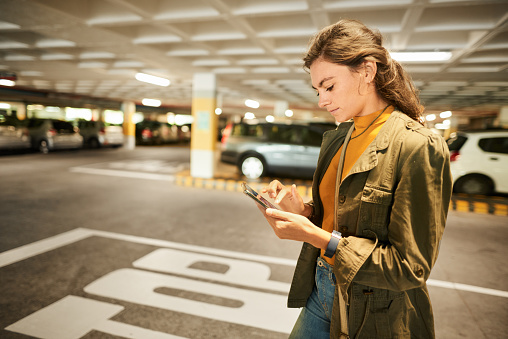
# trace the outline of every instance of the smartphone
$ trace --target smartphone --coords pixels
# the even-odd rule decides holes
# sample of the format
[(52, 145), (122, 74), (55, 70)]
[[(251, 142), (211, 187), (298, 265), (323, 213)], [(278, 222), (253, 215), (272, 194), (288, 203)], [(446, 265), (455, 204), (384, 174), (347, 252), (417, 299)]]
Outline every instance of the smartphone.
[(276, 206), (271, 203), (266, 199), (257, 193), (254, 189), (250, 187), (247, 183), (243, 182), (242, 184), (243, 192), (244, 193), (255, 201), (260, 205), (266, 209), (267, 208), (271, 208), (278, 209)]

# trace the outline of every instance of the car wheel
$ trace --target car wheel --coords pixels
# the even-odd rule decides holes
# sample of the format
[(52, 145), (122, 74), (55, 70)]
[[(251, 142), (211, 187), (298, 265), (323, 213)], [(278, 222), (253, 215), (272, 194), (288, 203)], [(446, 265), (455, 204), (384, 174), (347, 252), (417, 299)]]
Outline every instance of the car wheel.
[(258, 157), (254, 156), (246, 156), (242, 161), (240, 167), (240, 169), (243, 175), (250, 179), (256, 179), (260, 177), (264, 174), (265, 170), (265, 166), (263, 161)]
[(458, 180), (455, 185), (455, 189), (457, 192), (469, 194), (488, 195), (492, 193), (494, 188), (494, 185), (491, 179), (485, 176), (481, 175), (468, 175)]
[(49, 148), (47, 140), (41, 140), (38, 145), (38, 149), (41, 153), (45, 154), (49, 153)]

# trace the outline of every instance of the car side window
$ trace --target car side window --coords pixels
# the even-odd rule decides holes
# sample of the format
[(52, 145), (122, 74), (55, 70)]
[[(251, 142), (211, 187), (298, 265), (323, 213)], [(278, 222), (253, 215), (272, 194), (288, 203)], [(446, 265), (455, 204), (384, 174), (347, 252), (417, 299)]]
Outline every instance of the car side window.
[(269, 141), (272, 142), (290, 144), (301, 144), (301, 127), (295, 126), (271, 125), (268, 132)]
[(500, 138), (490, 138), (480, 139), (478, 144), (481, 149), (486, 152), (497, 153), (508, 154), (508, 138), (498, 137)]
[(319, 147), (321, 145), (322, 139), (322, 134), (315, 130), (309, 129), (303, 129), (302, 132), (302, 144), (308, 146), (315, 146)]

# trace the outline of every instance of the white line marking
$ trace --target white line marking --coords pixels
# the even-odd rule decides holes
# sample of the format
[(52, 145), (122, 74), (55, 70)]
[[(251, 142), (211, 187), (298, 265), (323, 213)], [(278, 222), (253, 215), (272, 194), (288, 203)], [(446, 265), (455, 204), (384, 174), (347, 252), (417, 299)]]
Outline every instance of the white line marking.
[(100, 175), (106, 175), (108, 176), (123, 177), (141, 179), (145, 179), (163, 181), (174, 182), (175, 178), (174, 175), (161, 174), (140, 172), (126, 171), (118, 170), (102, 169), (79, 167), (73, 167), (69, 169), (72, 172), (91, 174)]
[[(252, 261), (292, 266), (296, 266), (296, 261), (289, 259), (272, 257), (261, 255), (231, 251), (178, 243), (162, 240), (97, 230), (82, 228), (78, 228), (73, 230), (7, 251), (0, 254), (0, 268), (67, 245), (94, 236), (137, 243), (159, 247), (178, 249), (186, 251), (208, 254)], [(426, 283), (431, 286), (451, 289), (508, 298), (508, 291), (504, 291), (464, 284), (430, 279)]]

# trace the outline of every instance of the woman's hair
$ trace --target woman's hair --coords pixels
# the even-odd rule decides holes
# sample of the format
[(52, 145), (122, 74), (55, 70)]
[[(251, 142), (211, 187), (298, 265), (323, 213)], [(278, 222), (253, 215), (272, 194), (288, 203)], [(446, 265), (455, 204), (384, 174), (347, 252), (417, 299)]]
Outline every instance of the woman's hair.
[(392, 59), (389, 53), (382, 45), (382, 35), (377, 31), (373, 31), (357, 20), (341, 20), (334, 24), (326, 27), (311, 39), (309, 50), (304, 58), (304, 68), (309, 70), (312, 63), (320, 57), (329, 62), (347, 66), (353, 71), (357, 71), (362, 65), (364, 61), (374, 61), (377, 65), (377, 72), (374, 79), (377, 91), (383, 99), (403, 112), (414, 120), (421, 121), (421, 115), (424, 109), (420, 102), (417, 92), (409, 75), (398, 62)]

